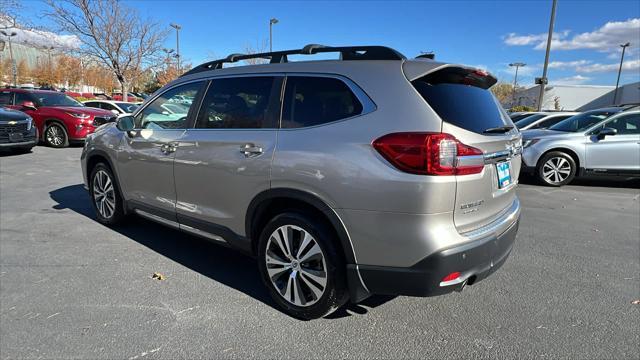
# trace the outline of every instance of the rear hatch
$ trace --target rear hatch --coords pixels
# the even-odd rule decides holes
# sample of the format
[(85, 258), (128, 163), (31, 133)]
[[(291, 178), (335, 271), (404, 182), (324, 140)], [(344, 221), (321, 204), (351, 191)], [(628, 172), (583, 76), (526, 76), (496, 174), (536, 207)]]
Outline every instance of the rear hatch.
[(522, 143), (521, 136), (507, 114), (489, 89), (497, 80), (485, 71), (465, 67), (446, 65), (409, 80), (430, 106), (443, 119), (442, 132), (454, 136), (460, 143), (478, 149), (483, 155), (476, 156), (458, 157), (459, 161), (484, 164), (480, 172), (456, 176), (456, 196), (454, 214), (454, 223), (460, 233), (475, 230), (496, 220), (507, 212), (516, 199), (515, 187), (520, 172)]

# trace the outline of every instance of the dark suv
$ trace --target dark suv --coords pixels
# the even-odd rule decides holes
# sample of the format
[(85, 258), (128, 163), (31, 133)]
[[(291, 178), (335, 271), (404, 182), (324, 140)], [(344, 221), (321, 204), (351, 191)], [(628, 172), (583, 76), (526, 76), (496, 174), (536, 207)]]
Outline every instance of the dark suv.
[(43, 140), (47, 145), (58, 148), (67, 146), (72, 141), (84, 141), (87, 135), (94, 132), (95, 128), (105, 123), (116, 121), (116, 116), (112, 113), (105, 110), (86, 107), (81, 103), (62, 93), (53, 91), (17, 89), (0, 89), (0, 105), (24, 112), (32, 118), (39, 135), (39, 140)]
[(36, 143), (36, 131), (30, 116), (22, 112), (6, 108), (0, 107), (0, 150), (5, 150), (5, 149), (22, 152), (29, 152)]

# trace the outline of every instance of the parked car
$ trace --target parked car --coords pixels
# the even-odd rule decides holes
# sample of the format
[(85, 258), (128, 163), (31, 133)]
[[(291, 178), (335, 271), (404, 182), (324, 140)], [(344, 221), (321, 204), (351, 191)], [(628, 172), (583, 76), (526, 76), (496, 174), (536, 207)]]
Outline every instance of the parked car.
[(93, 93), (93, 94), (96, 99), (107, 100), (112, 100), (112, 98), (110, 96), (103, 93)]
[(509, 115), (511, 119), (514, 123), (519, 120), (524, 118), (535, 114), (540, 114), (544, 112), (532, 112), (528, 111), (530, 112), (514, 112), (510, 114)]
[(83, 105), (94, 108), (98, 108), (110, 111), (117, 115), (127, 114), (131, 114), (140, 106), (134, 103), (108, 100), (91, 100), (89, 101), (85, 101)]
[(570, 183), (576, 176), (599, 175), (618, 175), (626, 177), (640, 176), (640, 111), (623, 107), (611, 107), (584, 112), (564, 120), (545, 130), (526, 130), (522, 132), (524, 145), (523, 158), (525, 172), (535, 174), (542, 183), (552, 186), (561, 186)]
[(0, 89), (0, 105), (24, 112), (32, 117), (41, 140), (51, 147), (67, 147), (69, 143), (82, 141), (99, 126), (108, 122), (116, 121), (116, 116), (109, 111), (87, 107), (63, 93), (59, 92), (39, 90), (9, 89)]
[(0, 149), (5, 150), (10, 150), (20, 152), (29, 152), (37, 143), (36, 129), (30, 116), (22, 112), (3, 107), (0, 107)]
[[(120, 117), (117, 123), (101, 127), (88, 140), (81, 157), (84, 180), (99, 222), (108, 225), (118, 224), (126, 215), (135, 214), (256, 256), (265, 286), (281, 309), (296, 317), (310, 319), (325, 316), (349, 300), (357, 303), (372, 294), (427, 296), (445, 294), (482, 280), (501, 266), (509, 255), (517, 232), (520, 208), (515, 190), (521, 162), (521, 136), (489, 89), (498, 80), (492, 75), (471, 67), (422, 59), (409, 60), (393, 49), (379, 46), (334, 48), (309, 45), (302, 49), (267, 54), (273, 64), (226, 67), (222, 64), (248, 59), (257, 55), (237, 55), (198, 66), (158, 91), (131, 116)], [(338, 52), (341, 60), (286, 62), (287, 55)], [(183, 96), (196, 99), (180, 117), (167, 112), (163, 106)]]
[(527, 116), (516, 121), (513, 122), (519, 130), (540, 129), (545, 129), (556, 124), (561, 121), (579, 113), (577, 112), (552, 112), (548, 113), (539, 113)]
[[(136, 96), (129, 92), (127, 97), (127, 101), (130, 102), (137, 102), (145, 100)], [(113, 92), (111, 96), (112, 100), (117, 101), (123, 101), (123, 97), (121, 92)]]

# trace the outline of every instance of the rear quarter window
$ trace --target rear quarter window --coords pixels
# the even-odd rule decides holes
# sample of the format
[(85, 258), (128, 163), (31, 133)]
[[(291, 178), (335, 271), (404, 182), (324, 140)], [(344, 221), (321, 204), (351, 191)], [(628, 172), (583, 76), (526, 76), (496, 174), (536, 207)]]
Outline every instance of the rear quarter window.
[(363, 106), (347, 84), (337, 78), (321, 77), (288, 76), (286, 84), (285, 98), (281, 128), (295, 128), (319, 125), (360, 115), (363, 111)]
[(8, 91), (0, 91), (0, 105), (12, 105), (12, 93)]

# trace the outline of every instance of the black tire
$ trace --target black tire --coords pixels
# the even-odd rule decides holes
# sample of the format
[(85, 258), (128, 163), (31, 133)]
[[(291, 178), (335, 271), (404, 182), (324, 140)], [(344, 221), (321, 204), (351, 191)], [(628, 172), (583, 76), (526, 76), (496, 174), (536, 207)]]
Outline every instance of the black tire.
[[(536, 168), (536, 174), (539, 181), (544, 185), (557, 187), (566, 185), (574, 179), (577, 171), (577, 166), (575, 160), (569, 155), (561, 151), (553, 151), (546, 154), (540, 159)], [(553, 170), (558, 168), (558, 171)]]
[(50, 122), (45, 128), (43, 137), (46, 145), (55, 148), (63, 148), (69, 146), (69, 140), (67, 132), (64, 126), (59, 123), (55, 122)]
[[(344, 258), (332, 240), (335, 236), (326, 223), (315, 220), (310, 216), (294, 212), (287, 212), (276, 216), (265, 226), (261, 233), (258, 246), (258, 259), (262, 280), (274, 300), (283, 311), (292, 316), (299, 319), (309, 320), (323, 317), (331, 313), (346, 303), (348, 299), (348, 293), (346, 284), (345, 265)], [(267, 247), (272, 233), (284, 226), (294, 226), (302, 229), (311, 235), (321, 250), (324, 261), (326, 277), (326, 285), (321, 296), (315, 299), (313, 304), (305, 306), (299, 306), (284, 298), (271, 280), (267, 268)], [(307, 280), (304, 287), (307, 294), (312, 295)], [(301, 241), (299, 239), (297, 245), (299, 251)], [(290, 276), (285, 274), (281, 275), (286, 279)], [(302, 269), (302, 260), (298, 266)], [(296, 249), (294, 244), (291, 249)], [(292, 238), (292, 243), (296, 242)], [(295, 253), (300, 253), (294, 250)]]
[[(117, 181), (109, 166), (103, 163), (98, 163), (92, 170), (89, 179), (89, 190), (92, 206), (96, 214), (96, 219), (102, 224), (111, 226), (123, 222), (125, 217), (124, 204)], [(100, 173), (101, 177), (104, 173), (108, 177), (113, 189), (113, 196), (106, 196), (110, 199), (112, 199), (115, 204), (111, 214), (105, 214), (100, 210), (99, 199), (103, 198), (100, 196), (96, 196), (96, 191), (99, 191), (100, 185), (96, 175)], [(96, 186), (95, 182), (99, 184)]]

